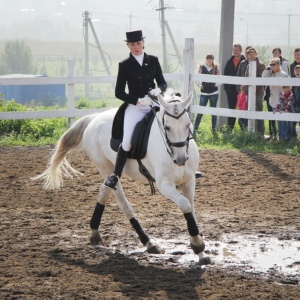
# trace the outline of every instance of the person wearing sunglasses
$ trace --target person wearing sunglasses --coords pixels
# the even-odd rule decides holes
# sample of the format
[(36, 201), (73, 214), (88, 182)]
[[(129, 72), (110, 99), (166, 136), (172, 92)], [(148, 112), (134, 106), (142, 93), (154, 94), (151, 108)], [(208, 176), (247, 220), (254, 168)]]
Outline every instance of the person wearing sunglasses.
[[(287, 59), (282, 56), (282, 53), (281, 48), (277, 47), (272, 50), (272, 54), (273, 58), (279, 58), (280, 60), (281, 70), (285, 72), (285, 73), (289, 75), (289, 63)], [(270, 139), (275, 138), (276, 138), (277, 134), (277, 130), (276, 121), (274, 120), (269, 120), (268, 125), (269, 123), (269, 129)], [(269, 103), (270, 94), (270, 90), (269, 86), (266, 86), (265, 91), (264, 99), (266, 102), (268, 111), (270, 112), (274, 111), (273, 110)]]
[[(263, 71), (262, 76), (263, 77), (288, 77), (288, 74), (281, 70), (280, 58), (272, 58), (270, 62), (268, 67)], [(271, 107), (273, 112), (275, 111), (277, 106), (280, 102), (281, 88), (281, 86), (270, 86), (270, 93), (269, 104)], [(278, 123), (279, 139), (283, 138), (282, 137), (281, 123), (279, 121)], [(277, 137), (273, 136), (274, 140), (275, 139)]]

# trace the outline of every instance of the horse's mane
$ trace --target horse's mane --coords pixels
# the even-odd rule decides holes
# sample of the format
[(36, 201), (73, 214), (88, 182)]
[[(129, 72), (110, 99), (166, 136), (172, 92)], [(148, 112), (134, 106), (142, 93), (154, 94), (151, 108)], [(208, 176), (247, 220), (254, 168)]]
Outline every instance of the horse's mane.
[(169, 88), (165, 91), (164, 95), (164, 99), (166, 102), (170, 102), (175, 100), (182, 101), (181, 96), (181, 94), (177, 91), (173, 90), (172, 88)]

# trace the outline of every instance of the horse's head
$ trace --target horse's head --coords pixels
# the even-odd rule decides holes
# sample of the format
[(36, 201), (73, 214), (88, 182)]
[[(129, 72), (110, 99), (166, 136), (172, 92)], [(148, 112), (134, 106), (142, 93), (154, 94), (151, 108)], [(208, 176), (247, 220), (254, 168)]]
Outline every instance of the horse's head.
[(190, 104), (192, 99), (192, 93), (184, 100), (175, 94), (166, 92), (164, 98), (160, 95), (158, 95), (158, 100), (160, 104), (164, 109), (162, 112), (162, 121), (165, 131), (166, 142), (167, 142), (170, 149), (170, 154), (173, 162), (179, 166), (184, 166), (188, 158), (188, 150), (189, 142), (191, 134), (191, 128), (190, 130), (191, 122), (189, 116), (186, 109)]

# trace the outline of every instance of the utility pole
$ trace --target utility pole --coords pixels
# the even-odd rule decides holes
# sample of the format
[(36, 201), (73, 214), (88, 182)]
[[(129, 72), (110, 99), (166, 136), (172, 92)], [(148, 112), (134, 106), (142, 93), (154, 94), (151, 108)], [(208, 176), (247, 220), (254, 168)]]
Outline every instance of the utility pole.
[(163, 55), (163, 69), (165, 73), (167, 70), (167, 65), (168, 67), (167, 60), (166, 43), (165, 23), (165, 17), (164, 12), (165, 8), (164, 4), (164, 0), (160, 0), (160, 9), (159, 7), (160, 13), (161, 24), (162, 32), (162, 37)]
[(130, 22), (130, 31), (132, 31), (132, 17), (131, 12), (129, 16)]
[(173, 35), (167, 21), (165, 21), (165, 25), (167, 30), (172, 43), (176, 53), (178, 59), (181, 66), (183, 65), (183, 63), (181, 55), (176, 43)]
[(105, 58), (104, 53), (99, 42), (98, 38), (93, 25), (91, 19), (89, 19), (89, 21), (88, 21), (90, 26), (98, 49), (102, 60), (107, 74), (110, 75), (111, 75), (110, 71)]
[[(84, 36), (85, 42), (85, 76), (89, 76), (89, 48), (88, 29), (90, 25), (90, 27), (92, 32), (98, 49), (107, 74), (111, 75), (108, 65), (105, 58), (104, 53), (102, 49), (95, 30), (90, 17), (90, 12), (86, 11), (84, 13), (84, 32), (85, 32)], [(89, 99), (89, 84), (85, 82), (85, 97)], [(113, 83), (112, 84), (113, 89), (115, 87)]]
[(288, 18), (288, 50), (289, 52), (290, 44), (290, 24), (291, 14), (289, 11)]
[[(88, 45), (89, 47), (88, 34), (88, 27), (90, 12), (86, 11), (85, 11), (83, 15), (84, 15), (84, 24), (83, 22), (84, 30), (85, 49), (85, 70), (84, 75), (88, 77), (89, 75), (89, 50)], [(87, 83), (85, 83), (85, 97), (88, 98), (89, 98), (89, 84)]]

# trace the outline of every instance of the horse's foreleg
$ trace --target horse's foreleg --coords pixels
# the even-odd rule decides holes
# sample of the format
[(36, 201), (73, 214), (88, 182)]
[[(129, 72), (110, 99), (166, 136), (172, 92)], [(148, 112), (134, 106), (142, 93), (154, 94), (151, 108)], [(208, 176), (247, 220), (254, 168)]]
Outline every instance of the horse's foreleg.
[(183, 195), (187, 198), (190, 203), (191, 207), (191, 213), (186, 213), (184, 214), (186, 221), (187, 219), (188, 230), (190, 234), (190, 244), (195, 254), (199, 255), (199, 264), (200, 264), (204, 265), (212, 263), (210, 258), (204, 254), (205, 244), (203, 238), (199, 234), (198, 226), (197, 225), (197, 221), (194, 209), (194, 204), (195, 184), (195, 180), (193, 179), (188, 182), (182, 186)]
[(90, 227), (92, 231), (90, 239), (91, 244), (95, 245), (101, 243), (101, 237), (98, 230), (100, 225), (105, 206), (111, 194), (111, 190), (107, 188), (106, 188), (103, 183), (100, 187), (99, 195), (98, 199), (94, 212), (90, 221)]
[(131, 205), (127, 199), (122, 188), (122, 186), (120, 182), (118, 182), (116, 187), (118, 188), (113, 192), (118, 202), (120, 208), (130, 222), (133, 228), (138, 235), (141, 242), (141, 243), (147, 247), (147, 252), (157, 254), (162, 253), (162, 251), (159, 246), (156, 245), (150, 241), (150, 239), (146, 233), (145, 233), (137, 219), (135, 218), (133, 210)]
[(194, 194), (193, 190), (195, 186), (192, 180), (183, 186), (184, 196), (179, 193), (176, 189), (176, 186), (168, 182), (161, 182), (159, 189), (161, 193), (169, 199), (176, 203), (182, 212), (186, 220), (187, 224), (188, 231), (190, 235), (190, 245), (196, 255), (204, 252), (205, 246), (203, 239), (199, 234), (199, 231), (194, 214), (194, 210), (193, 201)]

